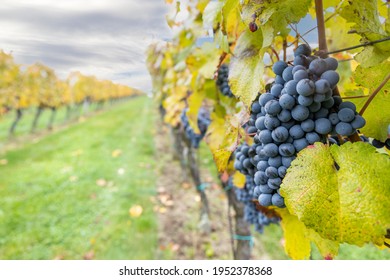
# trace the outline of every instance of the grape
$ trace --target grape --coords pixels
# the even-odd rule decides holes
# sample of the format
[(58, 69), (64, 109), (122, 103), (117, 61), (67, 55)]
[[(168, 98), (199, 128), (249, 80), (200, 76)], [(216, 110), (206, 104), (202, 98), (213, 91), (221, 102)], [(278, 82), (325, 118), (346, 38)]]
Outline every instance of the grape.
[(281, 166), (282, 164), (282, 160), (281, 156), (278, 156), (274, 157), (270, 157), (268, 160), (268, 162), (269, 166), (277, 168)]
[(278, 173), (279, 177), (284, 178), (287, 172), (287, 168), (284, 166), (280, 166), (278, 169)]
[(291, 115), (291, 111), (284, 109), (277, 115), (277, 116), (280, 121), (282, 122), (286, 122), (290, 121), (292, 117)]
[(340, 121), (348, 123), (353, 121), (355, 117), (355, 113), (352, 109), (348, 108), (342, 108), (338, 113), (338, 117)]
[(319, 76), (327, 70), (327, 65), (326, 61), (320, 58), (313, 60), (309, 65), (309, 70), (316, 75)]
[(318, 112), (321, 108), (321, 103), (317, 102), (314, 100), (312, 104), (309, 107), (309, 111), (313, 113)]
[(271, 100), (274, 100), (275, 98), (272, 94), (268, 93), (263, 93), (265, 94), (261, 94), (259, 98), (259, 103), (263, 108), (267, 102)]
[(232, 92), (228, 83), (228, 79), (229, 71), (228, 65), (224, 64), (218, 69), (218, 74), (217, 78), (216, 83), (219, 89), (222, 94), (229, 97), (233, 97), (234, 96)]
[(298, 98), (298, 103), (303, 106), (308, 107), (313, 103), (313, 97), (309, 96), (305, 96), (299, 95)]
[(334, 96), (333, 98), (335, 102), (335, 105), (338, 106), (342, 103), (342, 98), (339, 96)]
[(280, 122), (278, 118), (271, 116), (267, 114), (265, 117), (264, 124), (267, 129), (272, 130), (279, 126), (280, 126)]
[(261, 111), (261, 106), (258, 102), (254, 102), (251, 107), (251, 112), (255, 113), (256, 114), (260, 113)]
[(359, 129), (365, 126), (366, 122), (364, 118), (361, 116), (360, 115), (356, 115), (354, 120), (351, 123), (351, 127), (352, 125), (353, 129)]
[(272, 143), (273, 141), (272, 132), (270, 130), (264, 129), (265, 130), (261, 130), (259, 134), (259, 140), (264, 144)]
[(332, 113), (329, 115), (329, 119), (331, 123), (333, 126), (340, 122), (340, 120), (337, 113)]
[(310, 113), (308, 108), (304, 106), (300, 105), (296, 105), (292, 110), (292, 115), (293, 119), (297, 120), (298, 121), (302, 121), (308, 118), (309, 114)]
[(300, 55), (310, 56), (308, 55), (310, 55), (312, 51), (309, 45), (305, 44), (302, 44), (297, 47), (297, 48), (294, 52), (294, 56), (296, 57)]
[(293, 144), (297, 152), (298, 152), (302, 150), (308, 146), (309, 144), (309, 142), (305, 139), (307, 138), (302, 138), (300, 139), (294, 140)]
[(327, 70), (329, 71), (325, 71), (321, 76), (321, 79), (324, 79), (328, 81), (330, 86), (332, 89), (336, 86), (339, 81), (340, 78), (338, 73), (332, 70)]
[(279, 84), (274, 84), (271, 89), (271, 94), (275, 97), (279, 97), (281, 94), (281, 92), (283, 88), (283, 86)]
[(289, 143), (284, 143), (279, 146), (279, 154), (286, 157), (293, 156), (295, 153), (295, 149), (293, 145)]
[(277, 100), (269, 100), (265, 105), (265, 109), (266, 113), (272, 116), (276, 116), (282, 109), (282, 108)]
[(300, 70), (296, 71), (293, 75), (293, 77), (294, 81), (299, 82), (300, 80), (307, 79), (309, 78), (308, 74), (306, 70)]
[(344, 122), (340, 122), (336, 125), (335, 129), (338, 135), (339, 134), (345, 136), (349, 136), (353, 134), (354, 132), (354, 130), (351, 124)]
[(262, 116), (258, 118), (257, 118), (255, 123), (255, 127), (259, 130), (261, 130), (265, 129), (265, 123), (264, 125), (265, 117), (266, 116)]
[(287, 82), (284, 86), (284, 88), (286, 92), (288, 95), (292, 95), (292, 96), (297, 94), (296, 85), (297, 87), (297, 82), (295, 80), (291, 80)]
[(281, 208), (285, 207), (284, 198), (282, 197), (277, 193), (276, 193), (274, 194), (273, 195), (271, 200), (272, 202), (272, 204), (280, 208)]
[(264, 194), (273, 194), (274, 192), (274, 190), (267, 185), (269, 184), (263, 184), (265, 185), (261, 185), (260, 184), (259, 189), (261, 193), (260, 192), (260, 196), (262, 192)]
[(271, 206), (272, 204), (272, 195), (270, 194), (260, 194), (260, 197), (259, 195), (258, 200), (259, 204), (265, 207)]
[(386, 139), (385, 144), (386, 148), (389, 149), (390, 149), (390, 138), (388, 139)]
[(278, 147), (277, 145), (273, 143), (268, 143), (270, 144), (266, 144), (263, 149), (264, 153), (267, 157), (274, 157), (278, 155)]
[(278, 178), (273, 178), (269, 179), (267, 183), (268, 187), (274, 190), (278, 189), (280, 186), (282, 182), (281, 178), (277, 177)]
[(265, 170), (265, 174), (269, 177), (267, 178), (277, 178), (278, 176), (278, 172), (277, 168), (273, 167), (274, 166), (270, 166)]
[(311, 119), (308, 119), (306, 120), (301, 123), (301, 127), (304, 132), (310, 132), (314, 130), (315, 126), (315, 122)]
[(306, 134), (306, 139), (310, 144), (314, 144), (316, 142), (320, 142), (321, 139), (319, 135), (315, 132), (311, 132)]
[(272, 139), (276, 142), (283, 142), (288, 139), (289, 134), (288, 130), (284, 127), (283, 126), (279, 126), (273, 131), (272, 132)]
[(282, 76), (277, 75), (275, 78), (275, 84), (279, 84), (284, 85), (285, 83), (285, 81), (282, 77)]
[(274, 64), (272, 68), (273, 72), (277, 75), (282, 75), (283, 72), (286, 67), (288, 66), (286, 62), (282, 61), (278, 61), (275, 63)]
[(385, 145), (385, 143), (383, 143), (380, 141), (376, 139), (373, 139), (372, 144), (373, 146), (379, 149), (384, 147)]
[(321, 79), (315, 82), (315, 90), (317, 93), (321, 93), (324, 94), (328, 91), (330, 90), (330, 85), (328, 81), (324, 79)]
[(279, 100), (279, 102), (280, 106), (284, 109), (290, 110), (294, 107), (295, 103), (296, 103), (295, 98), (290, 95), (286, 94), (287, 95), (282, 95)]
[(265, 173), (266, 172), (261, 171), (257, 171), (255, 174), (254, 179), (255, 184), (257, 185), (266, 184), (268, 180), (268, 178)]
[(338, 67), (338, 62), (335, 58), (329, 57), (328, 57), (324, 59), (327, 65), (327, 69), (330, 70), (336, 70)]
[(258, 26), (257, 26), (256, 22), (253, 22), (253, 21), (249, 23), (249, 28), (251, 32), (254, 32), (258, 30)]
[(331, 132), (332, 128), (332, 125), (328, 118), (320, 118), (315, 121), (315, 131), (320, 134), (325, 135)]
[(208, 127), (211, 121), (209, 112), (204, 108), (202, 106), (199, 110), (198, 114), (198, 118), (197, 122), (199, 130), (200, 130), (200, 134), (195, 133), (195, 132), (190, 125), (187, 116), (186, 112), (188, 111), (188, 108), (185, 108), (182, 112), (180, 116), (180, 119), (184, 129), (186, 138), (190, 141), (192, 147), (197, 148), (198, 148), (201, 141), (205, 135)]
[(286, 128), (289, 129), (296, 124), (295, 123), (295, 122), (292, 118), (290, 121), (286, 122), (282, 122), (281, 125)]
[(301, 125), (298, 124), (293, 126), (289, 129), (289, 133), (293, 139), (299, 139), (303, 137), (305, 133), (304, 132), (301, 126)]
[(316, 111), (314, 115), (316, 119), (325, 118), (327, 117), (329, 112), (328, 109), (324, 108), (321, 108), (317, 113)]
[(308, 79), (303, 79), (299, 81), (296, 87), (297, 93), (304, 96), (308, 96), (312, 95), (315, 91), (315, 86), (314, 82)]
[(323, 103), (322, 101), (322, 107), (327, 108), (325, 109), (329, 109), (333, 107), (334, 105), (334, 100), (335, 99), (331, 98), (327, 100), (326, 99)]
[[(261, 171), (265, 171), (267, 167), (268, 168), (269, 166), (268, 161), (259, 161), (259, 163), (257, 165), (257, 169)], [(239, 170), (242, 168), (236, 168), (235, 169)]]
[(304, 66), (308, 65), (309, 62), (306, 56), (304, 55), (297, 55), (299, 56), (295, 56), (293, 64), (297, 66), (299, 65)]
[(290, 167), (291, 163), (295, 158), (296, 157), (282, 157), (282, 162), (283, 166), (287, 167), (286, 168)]
[(304, 70), (306, 73), (306, 68), (302, 65), (295, 65), (293, 68), (292, 72), (293, 76), (294, 76), (296, 72), (300, 70)]
[(315, 93), (314, 96), (314, 102), (320, 103), (324, 101), (325, 101), (326, 97), (325, 94), (319, 93)]
[(257, 128), (253, 126), (252, 126), (250, 127), (249, 127), (247, 131), (249, 135), (250, 134), (253, 134), (257, 132)]
[(342, 102), (339, 106), (339, 110), (341, 110), (345, 108), (349, 108), (350, 109), (354, 112), (356, 111), (356, 107), (355, 104), (349, 101), (345, 101), (347, 102)]
[(283, 70), (282, 76), (283, 78), (286, 82), (292, 80), (293, 80), (293, 73), (292, 75), (293, 66), (289, 66), (287, 67)]
[[(333, 91), (331, 88), (330, 90), (325, 93), (325, 101), (333, 97)], [(333, 98), (333, 102), (336, 103), (335, 99)]]

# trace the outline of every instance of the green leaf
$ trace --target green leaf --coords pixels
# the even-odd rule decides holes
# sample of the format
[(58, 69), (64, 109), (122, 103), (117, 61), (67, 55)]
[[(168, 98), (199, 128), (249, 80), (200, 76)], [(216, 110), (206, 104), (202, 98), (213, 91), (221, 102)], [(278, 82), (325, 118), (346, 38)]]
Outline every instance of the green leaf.
[(221, 14), (223, 6), (223, 2), (217, 2), (211, 1), (213, 2), (209, 2), (204, 11), (203, 16), (203, 24), (204, 28), (210, 28), (214, 29), (221, 20)]
[(390, 217), (389, 213), (390, 205), (390, 178), (389, 174), (390, 166), (390, 157), (384, 154), (377, 153), (375, 148), (369, 144), (361, 142), (355, 143), (348, 142), (340, 147), (335, 145), (330, 148), (324, 144), (318, 143), (301, 151), (290, 167), (281, 187), (281, 193), (290, 212), (295, 215), (309, 228), (314, 230), (323, 238), (341, 243), (344, 242), (361, 246), (365, 243), (372, 242), (380, 246), (385, 240), (386, 229), (390, 227)]
[[(380, 141), (385, 141), (387, 138), (387, 128), (390, 123), (390, 83), (388, 82), (381, 90), (372, 101), (362, 116), (366, 119), (366, 126), (361, 129), (361, 132)], [(371, 94), (382, 82), (389, 73), (390, 71), (390, 62), (387, 61), (374, 67), (364, 68), (358, 65), (353, 77), (358, 85), (368, 88)], [(357, 99), (350, 99), (356, 104), (358, 111), (363, 107), (367, 100), (367, 98), (359, 98)]]
[(256, 97), (261, 87), (261, 78), (264, 70), (263, 61), (263, 51), (260, 51), (262, 46), (263, 39), (261, 31), (251, 32), (247, 29), (239, 38), (235, 51), (235, 55), (232, 59), (230, 66), (229, 79), (232, 92), (236, 96), (249, 108), (252, 102)]

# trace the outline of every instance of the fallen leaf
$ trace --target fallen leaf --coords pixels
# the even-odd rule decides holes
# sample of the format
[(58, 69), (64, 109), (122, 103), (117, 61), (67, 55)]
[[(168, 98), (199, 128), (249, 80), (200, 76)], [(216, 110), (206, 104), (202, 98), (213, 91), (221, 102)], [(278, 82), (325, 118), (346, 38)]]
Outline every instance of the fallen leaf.
[(118, 149), (114, 150), (112, 153), (112, 157), (115, 158), (119, 157), (122, 153), (122, 150)]
[(0, 161), (0, 165), (7, 165), (8, 164), (8, 160), (6, 159), (1, 159)]
[(136, 205), (132, 206), (129, 210), (129, 212), (130, 216), (136, 218), (142, 215), (143, 210), (142, 206), (138, 205)]
[(101, 186), (99, 187), (103, 187), (107, 185), (107, 181), (104, 179), (99, 179), (96, 181), (96, 185)]

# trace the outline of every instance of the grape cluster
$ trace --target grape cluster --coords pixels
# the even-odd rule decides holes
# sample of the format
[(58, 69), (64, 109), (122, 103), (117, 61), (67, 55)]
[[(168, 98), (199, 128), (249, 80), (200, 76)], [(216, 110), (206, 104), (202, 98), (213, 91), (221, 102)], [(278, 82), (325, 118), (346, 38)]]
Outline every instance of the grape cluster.
[(257, 211), (254, 201), (257, 197), (254, 191), (255, 186), (254, 185), (253, 178), (250, 176), (246, 176), (246, 185), (242, 188), (238, 188), (233, 186), (232, 177), (229, 178), (228, 184), (234, 187), (235, 194), (237, 198), (240, 202), (244, 203), (244, 220), (251, 224), (254, 224), (255, 230), (262, 234), (264, 227), (272, 223), (278, 223), (279, 219), (276, 217), (272, 217), (270, 218), (261, 212)]
[(274, 64), (272, 69), (276, 76), (275, 81), (269, 91), (260, 95), (259, 99), (252, 104), (251, 110), (257, 113), (255, 121), (255, 126), (257, 130), (253, 146), (244, 145), (238, 148), (236, 156), (235, 168), (244, 174), (252, 175), (256, 186), (254, 191), (258, 196), (259, 203), (264, 206), (274, 205), (278, 207), (285, 207), (284, 198), (279, 194), (280, 185), (297, 153), (316, 142), (326, 143), (329, 135), (349, 136), (365, 125), (365, 120), (356, 111), (355, 105), (350, 102), (343, 102), (339, 96), (332, 95), (340, 78), (336, 70), (339, 62), (333, 58), (322, 58), (311, 56), (311, 48), (307, 45), (300, 45), (295, 52), (294, 65), (289, 65), (283, 61), (279, 61)]
[(198, 148), (201, 141), (205, 135), (208, 127), (211, 121), (209, 112), (204, 107), (200, 107), (198, 114), (198, 118), (197, 121), (198, 127), (201, 133), (199, 134), (195, 133), (189, 123), (186, 112), (188, 111), (188, 108), (185, 108), (182, 112), (180, 117), (182, 125), (183, 125), (186, 137), (191, 143), (192, 147), (197, 148)]
[(220, 91), (224, 96), (233, 97), (233, 94), (228, 83), (228, 79), (229, 71), (228, 65), (224, 64), (218, 69), (218, 75), (216, 83)]

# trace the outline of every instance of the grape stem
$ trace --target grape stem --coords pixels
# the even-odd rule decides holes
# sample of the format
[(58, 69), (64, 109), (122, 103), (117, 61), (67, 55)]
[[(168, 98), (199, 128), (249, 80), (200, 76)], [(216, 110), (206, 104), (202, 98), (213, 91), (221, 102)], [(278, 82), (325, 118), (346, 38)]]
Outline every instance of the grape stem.
[(383, 42), (390, 40), (390, 37), (386, 37), (378, 40), (366, 42), (361, 44), (345, 48), (328, 52), (326, 53), (327, 55), (332, 54), (339, 53), (341, 52), (350, 50), (358, 48), (367, 46), (372, 45)]
[(384, 80), (382, 82), (374, 91), (369, 97), (368, 99), (358, 114), (363, 115), (369, 105), (379, 92), (385, 85), (389, 80), (390, 78), (390, 74), (388, 74)]

